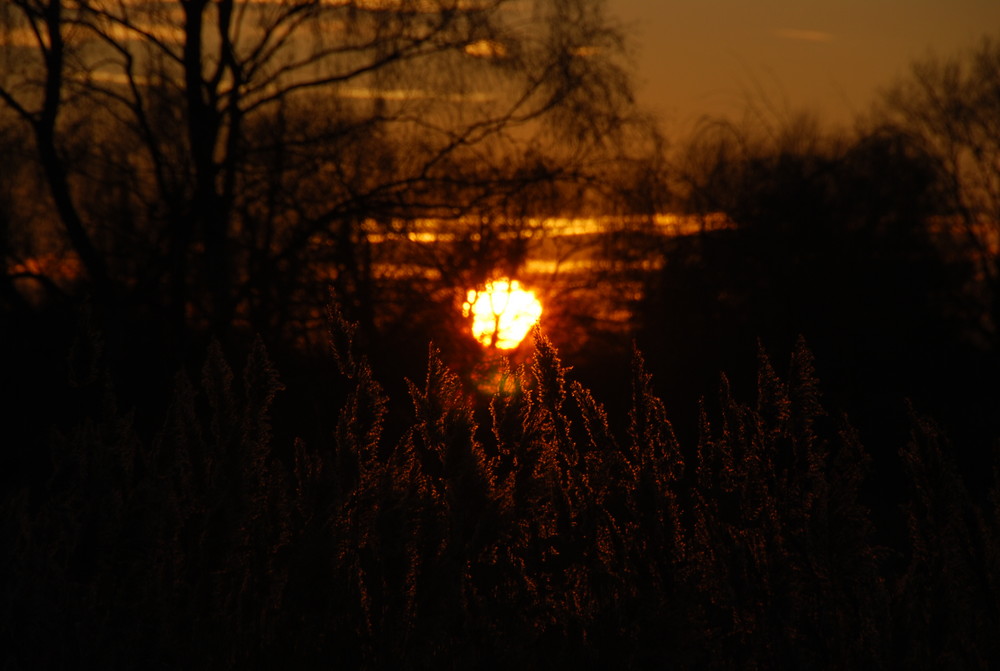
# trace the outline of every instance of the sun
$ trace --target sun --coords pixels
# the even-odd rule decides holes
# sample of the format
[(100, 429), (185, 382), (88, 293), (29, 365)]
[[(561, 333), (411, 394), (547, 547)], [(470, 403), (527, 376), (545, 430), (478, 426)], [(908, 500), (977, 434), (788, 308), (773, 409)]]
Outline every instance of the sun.
[(472, 317), (472, 334), (483, 345), (503, 350), (511, 350), (518, 346), (535, 323), (540, 319), (542, 312), (541, 304), (533, 292), (524, 288), (518, 281), (507, 278), (500, 278), (486, 283), (482, 289), (469, 289), (463, 308), (463, 317)]

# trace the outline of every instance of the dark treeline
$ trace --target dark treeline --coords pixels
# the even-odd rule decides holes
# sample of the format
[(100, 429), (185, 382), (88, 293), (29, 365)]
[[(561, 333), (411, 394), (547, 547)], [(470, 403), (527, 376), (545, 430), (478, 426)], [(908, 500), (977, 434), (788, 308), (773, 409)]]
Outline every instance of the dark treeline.
[(992, 382), (998, 371), (994, 319), (973, 257), (950, 237), (957, 233), (927, 225), (942, 211), (934, 162), (917, 151), (912, 140), (890, 129), (880, 128), (846, 146), (815, 150), (774, 151), (763, 156), (739, 157), (721, 165), (730, 175), (712, 174), (697, 194), (734, 213), (738, 228), (669, 241), (663, 253), (664, 267), (651, 283), (639, 311), (638, 339), (655, 369), (690, 382), (687, 390), (666, 390), (675, 406), (690, 407), (696, 397), (711, 393), (719, 368), (742, 381), (753, 380), (756, 339), (773, 349), (790, 350), (798, 336), (805, 335), (818, 359), (830, 368), (823, 380), (830, 395), (866, 431), (890, 431), (905, 425), (904, 397), (933, 413), (974, 445), (968, 449), (988, 453), (997, 432), (998, 397)]
[(650, 283), (640, 310), (638, 339), (654, 369), (686, 383), (661, 387), (673, 407), (690, 407), (692, 400), (677, 387), (697, 387), (694, 398), (711, 393), (718, 370), (726, 370), (734, 380), (753, 380), (756, 338), (774, 351), (790, 349), (801, 334), (826, 370), (824, 384), (829, 396), (865, 433), (900, 440), (906, 423), (904, 398), (942, 421), (961, 447), (964, 470), (978, 478), (985, 471), (998, 431), (1000, 397), (996, 390), (1000, 313), (996, 308), (1000, 185), (996, 164), (998, 135), (995, 127), (1000, 50), (996, 41), (986, 40), (963, 54), (919, 61), (848, 134), (825, 131), (807, 115), (782, 118), (751, 106), (744, 120), (707, 120), (675, 154), (672, 177), (684, 210), (697, 213), (724, 212), (737, 224), (733, 229), (668, 241), (662, 249), (663, 269)]
[[(989, 668), (1000, 666), (1000, 498), (997, 473), (1000, 432), (1000, 134), (1000, 47), (988, 39), (963, 55), (920, 61), (849, 134), (825, 131), (805, 117), (707, 121), (669, 151), (631, 99), (621, 34), (596, 0), (455, 2), (450, 0), (99, 3), (11, 0), (0, 6), (0, 379), (5, 400), (0, 448), (0, 668), (386, 667)], [(495, 275), (526, 278), (530, 259), (588, 263), (588, 272), (532, 276), (545, 306), (541, 334), (508, 357), (479, 348), (458, 310), (466, 290)], [(671, 212), (730, 224), (672, 238), (656, 230), (655, 215)], [(602, 233), (556, 238), (544, 217), (598, 217), (612, 222)], [(425, 241), (428, 220), (449, 234)]]
[[(997, 561), (1000, 550), (1000, 512), (995, 484), (988, 503), (971, 497), (954, 463), (947, 440), (933, 422), (912, 411), (904, 444), (865, 446), (847, 418), (827, 409), (808, 348), (800, 341), (781, 377), (763, 351), (758, 356), (756, 391), (747, 402), (736, 398), (725, 377), (701, 410), (696, 442), (679, 443), (641, 355), (633, 354), (627, 431), (616, 435), (602, 406), (586, 387), (571, 379), (552, 345), (538, 333), (532, 357), (522, 366), (504, 369), (501, 388), (480, 411), (458, 377), (432, 348), (423, 379), (408, 383), (410, 412), (398, 438), (388, 436), (389, 401), (354, 338), (357, 330), (333, 311), (331, 339), (345, 393), (341, 406), (329, 409), (337, 428), (325, 441), (282, 440), (271, 426), (272, 406), (284, 383), (260, 342), (236, 371), (217, 347), (211, 348), (198, 379), (179, 375), (158, 433), (144, 438), (101, 372), (101, 353), (79, 362), (91, 375), (71, 392), (90, 408), (86, 421), (51, 436), (53, 469), (45, 480), (5, 501), (4, 655), (9, 668), (317, 668), (548, 668), (554, 664), (582, 668), (992, 668), (1000, 659)], [(897, 547), (882, 545), (863, 494), (873, 449), (895, 449), (906, 492), (901, 498)]]

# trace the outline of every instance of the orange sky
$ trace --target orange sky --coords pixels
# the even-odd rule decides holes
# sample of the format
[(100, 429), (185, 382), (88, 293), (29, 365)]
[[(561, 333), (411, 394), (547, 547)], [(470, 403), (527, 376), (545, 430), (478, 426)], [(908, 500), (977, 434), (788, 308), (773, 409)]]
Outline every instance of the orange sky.
[(719, 113), (741, 108), (748, 95), (767, 100), (781, 110), (809, 109), (819, 112), (827, 122), (844, 122), (868, 108), (877, 91), (906, 70), (910, 61), (932, 50), (945, 55), (972, 45), (986, 33), (1000, 39), (1000, 0), (606, 0), (609, 13), (624, 24), (636, 50), (640, 96), (643, 103), (664, 119), (664, 130), (685, 130), (703, 113)]

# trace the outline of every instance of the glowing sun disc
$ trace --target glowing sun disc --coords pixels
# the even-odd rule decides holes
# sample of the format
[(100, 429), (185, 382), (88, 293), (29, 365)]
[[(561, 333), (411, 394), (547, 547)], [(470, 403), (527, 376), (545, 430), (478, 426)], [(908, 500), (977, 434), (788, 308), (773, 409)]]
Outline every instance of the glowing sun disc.
[(526, 289), (516, 280), (504, 278), (489, 282), (480, 290), (470, 289), (467, 294), (467, 299), (463, 305), (463, 316), (472, 318), (472, 334), (481, 344), (506, 350), (516, 348), (539, 319), (542, 313), (542, 306), (532, 291)]

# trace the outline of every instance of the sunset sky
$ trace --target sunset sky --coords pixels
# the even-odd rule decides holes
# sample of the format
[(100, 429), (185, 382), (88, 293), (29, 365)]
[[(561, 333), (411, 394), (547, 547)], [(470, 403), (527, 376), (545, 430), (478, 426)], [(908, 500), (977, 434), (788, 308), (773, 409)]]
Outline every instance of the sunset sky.
[(608, 0), (608, 10), (624, 25), (634, 44), (641, 100), (663, 118), (665, 130), (683, 130), (704, 113), (714, 114), (742, 108), (748, 96), (758, 101), (766, 99), (780, 110), (812, 109), (828, 122), (841, 123), (866, 110), (878, 91), (907, 69), (912, 59), (930, 52), (949, 54), (972, 45), (987, 33), (1000, 39), (1000, 0)]

